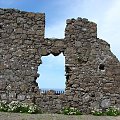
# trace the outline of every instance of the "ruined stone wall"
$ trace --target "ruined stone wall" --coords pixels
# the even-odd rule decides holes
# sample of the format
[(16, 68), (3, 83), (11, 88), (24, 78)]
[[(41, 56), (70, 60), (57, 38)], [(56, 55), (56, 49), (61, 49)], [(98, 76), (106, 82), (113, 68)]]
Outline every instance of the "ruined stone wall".
[(41, 45), (44, 40), (44, 28), (45, 22), (44, 24), (45, 19), (45, 15), (40, 13), (37, 14), (33, 13), (27, 12), (11, 9), (0, 9), (0, 99), (10, 101), (14, 100), (25, 101), (25, 100), (29, 101), (33, 101), (34, 95), (38, 88), (36, 83), (38, 66), (39, 66), (40, 62), (40, 55)]
[[(32, 102), (36, 104), (45, 112), (59, 112), (63, 106), (70, 107), (68, 106), (76, 107), (85, 113), (89, 113), (92, 108), (106, 108), (112, 105), (120, 106), (120, 63), (110, 50), (110, 45), (103, 40), (97, 38), (97, 26), (96, 24), (85, 19), (80, 18), (76, 19), (68, 19), (67, 24), (65, 30), (65, 39), (56, 39), (44, 38), (45, 16), (44, 14), (27, 12), (11, 9), (0, 9), (0, 100), (5, 100), (9, 102), (16, 100), (23, 102)], [(38, 70), (38, 66), (42, 63), (41, 56), (46, 56), (52, 54), (55, 56), (59, 55), (61, 52), (65, 57), (66, 86), (64, 94), (57, 95), (53, 93), (43, 94), (39, 91), (38, 86), (36, 82), (37, 77), (39, 77)]]
[(69, 97), (67, 98), (69, 102), (67, 104), (71, 106), (77, 107), (83, 111), (87, 113), (89, 113), (91, 108), (107, 108), (107, 107), (115, 105), (120, 107), (120, 63), (116, 57), (114, 56), (110, 50), (110, 45), (106, 42), (105, 41), (98, 38), (97, 37), (97, 26), (96, 24), (85, 19), (78, 18), (77, 20), (73, 19), (69, 20), (67, 20), (67, 25), (65, 31), (65, 40), (67, 44), (67, 47), (65, 51), (66, 61), (65, 61), (67, 69), (67, 75), (66, 92), (65, 94)]

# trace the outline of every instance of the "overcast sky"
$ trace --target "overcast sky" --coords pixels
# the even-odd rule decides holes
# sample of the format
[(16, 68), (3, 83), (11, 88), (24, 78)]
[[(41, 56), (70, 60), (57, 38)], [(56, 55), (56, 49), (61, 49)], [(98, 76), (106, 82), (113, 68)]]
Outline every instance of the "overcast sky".
[[(98, 37), (105, 40), (111, 45), (111, 49), (112, 51), (118, 58), (120, 60), (120, 9), (120, 0), (0, 0), (0, 7), (3, 8), (14, 8), (26, 11), (35, 12), (41, 12), (46, 14), (46, 22), (45, 33), (45, 37), (49, 37), (64, 38), (64, 30), (66, 22), (66, 19), (71, 18), (75, 18), (80, 17), (89, 19), (89, 20), (97, 23), (98, 32)], [(63, 88), (65, 87), (64, 66), (64, 57), (61, 55), (57, 57), (53, 57), (51, 54), (48, 61), (47, 57), (42, 58), (45, 64), (40, 67), (39, 66), (39, 71), (41, 75), (39, 79), (38, 80), (39, 86), (43, 88)], [(58, 66), (54, 67), (54, 64), (56, 60), (57, 65)], [(54, 69), (55, 70), (49, 69), (49, 68), (49, 67)], [(51, 71), (54, 71), (54, 74), (51, 73)], [(45, 67), (47, 68), (43, 69), (42, 66)], [(60, 68), (57, 71), (56, 68)], [(47, 71), (46, 72), (46, 73), (43, 72)]]

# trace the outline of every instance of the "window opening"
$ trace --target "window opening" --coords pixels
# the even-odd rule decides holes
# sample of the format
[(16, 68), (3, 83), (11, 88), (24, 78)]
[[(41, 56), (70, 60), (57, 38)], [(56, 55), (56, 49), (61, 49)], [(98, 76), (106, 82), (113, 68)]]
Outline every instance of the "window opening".
[(104, 70), (105, 65), (104, 64), (100, 64), (99, 67), (100, 70)]
[(0, 29), (2, 29), (2, 25), (0, 25)]
[(65, 89), (65, 80), (66, 82), (65, 73), (65, 55), (64, 57), (62, 52), (59, 56), (54, 56), (51, 54), (47, 56), (43, 56), (41, 57), (42, 63), (38, 68), (38, 72), (40, 75), (38, 79), (37, 77), (37, 82), (40, 90), (45, 93), (50, 90), (52, 90), (56, 91), (56, 94), (64, 93)]

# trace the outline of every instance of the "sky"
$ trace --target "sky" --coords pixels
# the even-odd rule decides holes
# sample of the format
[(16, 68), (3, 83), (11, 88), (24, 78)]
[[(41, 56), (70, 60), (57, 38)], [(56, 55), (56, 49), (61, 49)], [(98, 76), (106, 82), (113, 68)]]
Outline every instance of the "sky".
[[(119, 42), (120, 36), (120, 0), (0, 0), (0, 8), (14, 8), (30, 12), (38, 12), (45, 13), (46, 17), (45, 36), (47, 38), (55, 37), (56, 38), (64, 38), (64, 31), (66, 23), (66, 19), (75, 18), (79, 17), (86, 18), (89, 20), (97, 23), (97, 30), (98, 38), (100, 38), (107, 41), (111, 46), (111, 50), (116, 56), (120, 61), (120, 40)], [(39, 68), (38, 72), (40, 73), (40, 76), (38, 80), (37, 80), (40, 87), (43, 88), (60, 88), (64, 89), (65, 87), (65, 80), (64, 61), (64, 57), (61, 53), (61, 55), (57, 57), (55, 57), (51, 55), (47, 57), (42, 57), (42, 61), (43, 63)]]

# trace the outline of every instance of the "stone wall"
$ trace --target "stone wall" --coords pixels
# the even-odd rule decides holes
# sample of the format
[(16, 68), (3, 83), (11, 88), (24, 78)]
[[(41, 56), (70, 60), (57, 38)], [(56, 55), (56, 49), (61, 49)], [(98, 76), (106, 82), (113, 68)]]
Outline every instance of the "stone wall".
[[(107, 108), (114, 105), (120, 107), (120, 63), (113, 53), (110, 50), (110, 45), (103, 40), (97, 38), (97, 26), (95, 23), (91, 22), (84, 18), (70, 19), (66, 21), (67, 24), (65, 30), (65, 39), (60, 39), (44, 38), (45, 16), (44, 14), (27, 12), (11, 9), (0, 9), (0, 100), (5, 100), (9, 102), (16, 100), (23, 102), (31, 102), (36, 104), (45, 112), (51, 112), (55, 113), (60, 111), (62, 107), (70, 107), (68, 106), (76, 107), (85, 113), (89, 113), (92, 108)], [(65, 57), (66, 86), (64, 94), (57, 95), (53, 92), (48, 92), (48, 94), (44, 94), (39, 91), (38, 86), (36, 82), (37, 77), (39, 77), (38, 70), (38, 66), (42, 63), (41, 56), (46, 56), (52, 54), (55, 56), (59, 55), (62, 52)]]
[(14, 100), (26, 101), (25, 100), (33, 101), (33, 97), (38, 88), (35, 80), (38, 76), (37, 73), (38, 67), (40, 63), (41, 49), (41, 45), (44, 40), (44, 31), (45, 19), (45, 15), (40, 13), (36, 14), (34, 13), (30, 13), (22, 11), (11, 9), (0, 9), (0, 99), (9, 101)]
[(67, 103), (69, 107), (70, 106), (78, 107), (80, 109), (84, 112), (89, 113), (90, 109), (94, 107), (99, 108), (104, 108), (115, 105), (120, 107), (120, 63), (116, 57), (114, 56), (110, 50), (110, 45), (106, 42), (105, 41), (98, 38), (97, 37), (97, 26), (96, 24), (85, 19), (78, 18), (77, 20), (73, 19), (69, 20), (67, 20), (67, 25), (65, 31), (65, 40), (67, 44), (67, 49), (66, 47), (65, 53), (66, 59), (65, 59), (67, 71), (68, 72), (66, 82), (66, 91), (65, 93), (69, 102)]

